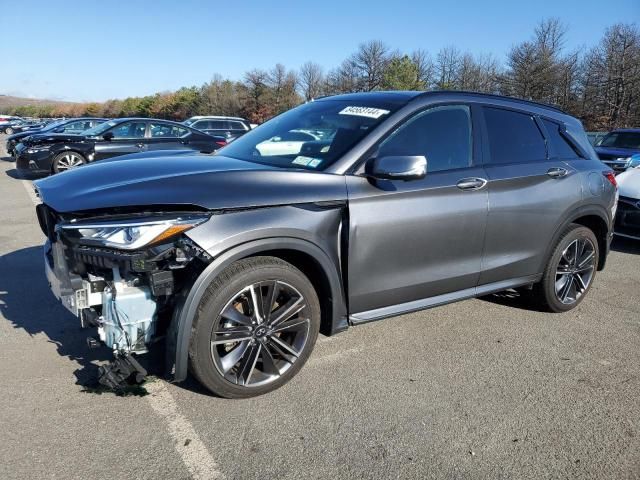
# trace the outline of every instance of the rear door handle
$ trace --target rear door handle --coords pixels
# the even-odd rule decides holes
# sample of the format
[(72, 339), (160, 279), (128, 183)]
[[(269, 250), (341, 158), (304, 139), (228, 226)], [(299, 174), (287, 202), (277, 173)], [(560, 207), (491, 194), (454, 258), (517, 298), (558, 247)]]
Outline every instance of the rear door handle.
[(487, 184), (487, 180), (482, 178), (472, 177), (470, 178), (465, 178), (460, 180), (457, 184), (457, 188), (464, 190), (478, 190), (483, 188)]
[(137, 143), (136, 146), (141, 149), (145, 147), (145, 144), (143, 143)]
[(569, 172), (567, 169), (559, 167), (555, 167), (557, 168), (551, 168), (547, 171), (547, 175), (550, 177), (555, 178), (561, 178), (566, 176)]

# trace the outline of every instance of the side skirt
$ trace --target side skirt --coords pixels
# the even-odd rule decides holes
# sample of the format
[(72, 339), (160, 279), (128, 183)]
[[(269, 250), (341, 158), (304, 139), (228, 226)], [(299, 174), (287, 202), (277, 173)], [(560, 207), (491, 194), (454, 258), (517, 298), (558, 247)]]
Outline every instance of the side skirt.
[(351, 324), (356, 325), (422, 310), (470, 298), (478, 297), (512, 288), (518, 287), (535, 283), (541, 279), (541, 274), (534, 275), (507, 280), (488, 284), (423, 299), (390, 306), (352, 314), (348, 317)]

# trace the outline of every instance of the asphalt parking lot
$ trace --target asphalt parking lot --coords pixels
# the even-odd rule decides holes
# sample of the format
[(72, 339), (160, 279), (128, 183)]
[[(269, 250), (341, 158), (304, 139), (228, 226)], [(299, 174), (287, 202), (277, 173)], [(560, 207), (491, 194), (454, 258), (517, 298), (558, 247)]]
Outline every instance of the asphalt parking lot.
[[(88, 350), (78, 322), (50, 294), (42, 271), (41, 246), (44, 238), (36, 222), (30, 181), (20, 179), (10, 159), (0, 160), (0, 417), (0, 479), (51, 478), (213, 478), (240, 479), (367, 478), (474, 478), (640, 478), (640, 242), (615, 240), (606, 271), (599, 272), (589, 296), (576, 310), (558, 316), (524, 309), (519, 299), (506, 295), (467, 301), (350, 329), (333, 338), (321, 337), (310, 360), (297, 377), (278, 391), (250, 400), (228, 400), (212, 397), (192, 380), (177, 386), (156, 378), (146, 385), (149, 395), (124, 397), (89, 390), (99, 362), (110, 357), (106, 350)], [(4, 136), (0, 136), (0, 157), (4, 157)]]

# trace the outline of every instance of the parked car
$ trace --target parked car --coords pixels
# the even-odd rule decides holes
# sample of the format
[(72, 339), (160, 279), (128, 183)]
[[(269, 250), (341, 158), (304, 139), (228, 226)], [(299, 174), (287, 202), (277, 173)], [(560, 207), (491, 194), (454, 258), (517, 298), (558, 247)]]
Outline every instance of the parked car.
[(2, 133), (10, 135), (14, 133), (14, 129), (19, 128), (23, 125), (25, 125), (27, 121), (20, 119), (15, 119), (6, 122), (1, 125), (0, 126), (0, 133)]
[[(200, 156), (148, 158), (98, 163), (35, 183), (42, 202), (36, 212), (48, 240), (45, 246), (45, 270), (53, 292), (86, 325), (96, 325), (101, 340), (115, 352), (115, 360), (101, 371), (100, 382), (112, 386), (143, 378), (142, 354), (153, 348), (165, 348), (173, 381), (185, 380), (188, 368), (205, 387), (223, 397), (238, 398), (263, 394), (288, 382), (309, 358), (319, 331), (331, 336), (359, 324), (511, 288), (530, 289), (537, 306), (557, 313), (571, 310), (583, 301), (608, 254), (616, 202), (616, 182), (612, 171), (600, 163), (578, 120), (550, 106), (497, 96), (454, 92), (374, 92), (326, 97), (281, 114), (226, 146), (211, 158)], [(268, 139), (304, 129), (330, 131), (330, 141), (309, 140), (298, 153), (264, 154), (256, 147)]]
[(595, 149), (600, 159), (607, 165), (619, 173), (633, 166), (634, 159), (631, 158), (635, 154), (640, 154), (640, 129), (617, 129), (610, 132), (603, 137), (596, 146)]
[[(47, 123), (43, 121), (27, 121), (19, 125), (15, 125), (12, 129), (12, 134), (21, 133), (27, 131), (39, 130), (45, 127)], [(8, 131), (4, 133), (9, 133)]]
[(640, 168), (634, 168), (619, 174), (616, 179), (619, 186), (619, 199), (615, 223), (615, 234), (624, 237), (640, 240)]
[(80, 134), (52, 134), (44, 133), (31, 136), (15, 147), (17, 154), (16, 166), (20, 170), (32, 173), (59, 173), (84, 164), (121, 155), (149, 150), (184, 149), (211, 152), (223, 146), (220, 140), (179, 123), (169, 121), (143, 118), (125, 118), (107, 121)]
[(251, 126), (247, 120), (237, 117), (213, 116), (193, 116), (183, 123), (211, 135), (222, 136), (229, 142), (251, 130)]
[(4, 115), (0, 115), (0, 128), (1, 128), (9, 123), (20, 121), (24, 120), (24, 119), (20, 117)]
[(31, 135), (38, 134), (52, 134), (56, 133), (79, 134), (108, 120), (104, 118), (83, 117), (79, 118), (69, 119), (51, 122), (40, 129), (30, 130), (16, 133), (8, 137), (6, 143), (6, 150), (12, 157), (16, 155), (15, 149), (18, 144), (22, 142)]

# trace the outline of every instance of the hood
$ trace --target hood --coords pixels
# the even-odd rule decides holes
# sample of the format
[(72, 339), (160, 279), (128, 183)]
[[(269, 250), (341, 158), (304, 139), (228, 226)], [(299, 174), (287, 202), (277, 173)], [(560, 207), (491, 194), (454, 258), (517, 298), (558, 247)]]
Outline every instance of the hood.
[(202, 156), (195, 155), (136, 159), (91, 164), (34, 182), (43, 202), (59, 213), (107, 209), (117, 207), (155, 206), (169, 205), (174, 206), (187, 205), (212, 210), (333, 201), (346, 199), (346, 185), (344, 176), (317, 172), (272, 167), (222, 156)]
[(31, 145), (43, 143), (64, 143), (71, 142), (75, 143), (84, 141), (86, 137), (82, 135), (73, 134), (57, 133), (30, 133), (28, 143)]
[(616, 178), (618, 184), (620, 196), (640, 200), (640, 169), (635, 168), (626, 171), (618, 175)]
[(600, 147), (595, 147), (595, 150), (601, 160), (606, 160), (621, 158), (626, 158), (632, 155), (640, 152), (640, 150), (636, 149), (630, 149), (611, 147), (602, 147), (598, 146)]

